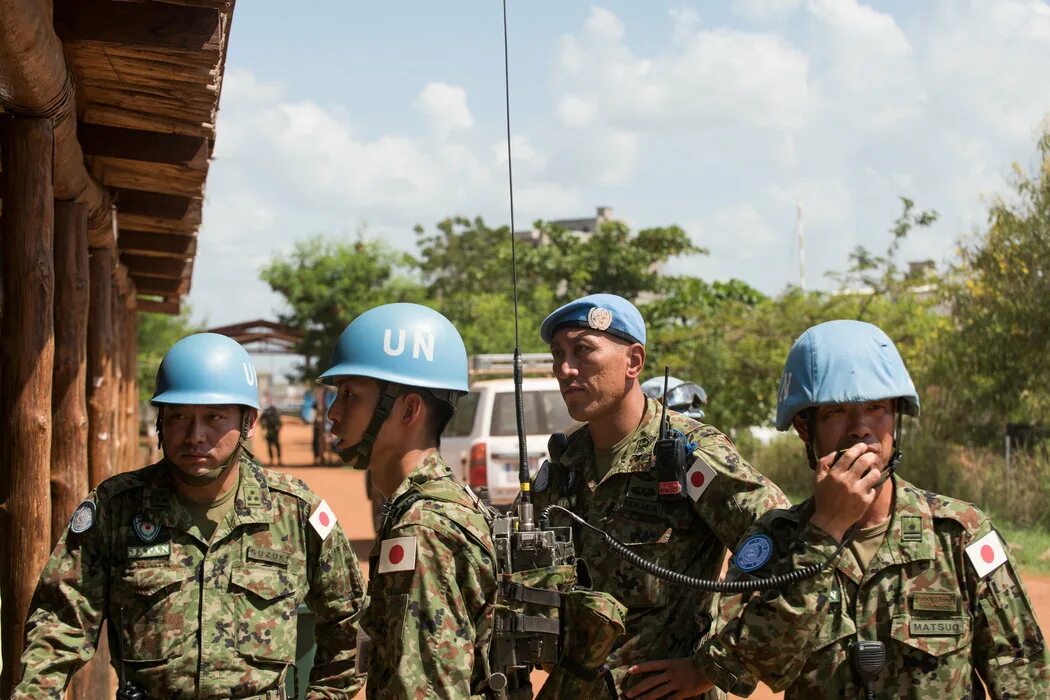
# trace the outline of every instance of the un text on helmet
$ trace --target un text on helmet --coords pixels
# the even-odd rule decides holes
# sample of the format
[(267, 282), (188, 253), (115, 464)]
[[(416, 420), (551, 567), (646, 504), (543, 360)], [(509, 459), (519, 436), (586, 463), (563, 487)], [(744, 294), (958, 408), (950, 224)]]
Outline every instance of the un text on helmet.
[[(413, 344), (412, 355), (413, 359), (420, 359), (420, 352), (428, 362), (433, 362), (435, 336), (432, 332), (425, 334), (416, 330), (413, 334)], [(393, 329), (386, 329), (384, 335), (384, 353), (392, 357), (397, 357), (404, 353), (407, 333), (405, 329), (398, 329), (397, 347), (392, 347), (392, 341)]]

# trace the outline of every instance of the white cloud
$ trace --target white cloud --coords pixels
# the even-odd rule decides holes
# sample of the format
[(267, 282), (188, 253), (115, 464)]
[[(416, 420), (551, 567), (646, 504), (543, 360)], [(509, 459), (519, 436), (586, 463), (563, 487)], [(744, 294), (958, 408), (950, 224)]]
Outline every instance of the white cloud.
[(766, 20), (780, 18), (799, 8), (802, 4), (802, 0), (732, 0), (731, 7), (733, 12), (744, 17), (755, 20)]
[(433, 82), (426, 85), (420, 92), (415, 104), (416, 108), (427, 116), (438, 133), (444, 136), (453, 131), (468, 129), (475, 123), (467, 104), (466, 92), (462, 87), (440, 82)]

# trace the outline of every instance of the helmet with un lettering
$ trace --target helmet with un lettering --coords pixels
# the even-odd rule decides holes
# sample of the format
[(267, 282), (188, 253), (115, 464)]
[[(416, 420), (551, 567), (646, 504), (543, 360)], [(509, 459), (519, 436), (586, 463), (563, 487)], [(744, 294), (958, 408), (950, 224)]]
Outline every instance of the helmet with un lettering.
[(150, 404), (214, 405), (231, 404), (260, 409), (256, 370), (246, 350), (237, 342), (228, 336), (212, 333), (198, 333), (179, 340), (165, 355), (158, 369), (155, 390)]
[(467, 353), (460, 334), (448, 319), (436, 311), (425, 306), (409, 303), (393, 303), (371, 309), (361, 314), (346, 327), (338, 339), (329, 368), (317, 379), (324, 384), (335, 385), (341, 377), (360, 376), (407, 386), (447, 391), (454, 396), (468, 391)]
[(899, 410), (908, 415), (918, 416), (920, 407), (917, 392), (901, 357), (892, 340), (878, 326), (855, 320), (835, 320), (813, 326), (800, 336), (789, 351), (777, 395), (776, 428), (781, 431), (787, 430), (798, 413), (808, 408), (822, 405), (862, 403), (892, 399), (899, 399)]

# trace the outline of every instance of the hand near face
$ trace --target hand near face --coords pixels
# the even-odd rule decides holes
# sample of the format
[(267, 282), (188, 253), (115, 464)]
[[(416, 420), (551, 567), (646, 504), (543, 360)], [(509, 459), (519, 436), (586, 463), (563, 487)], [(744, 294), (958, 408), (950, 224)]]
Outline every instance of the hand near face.
[(842, 452), (835, 451), (820, 458), (816, 464), (814, 493), (815, 511), (810, 522), (841, 542), (846, 531), (863, 516), (874, 501), (878, 492), (877, 487), (880, 483), (882, 461), (880, 457), (878, 446), (860, 442)]

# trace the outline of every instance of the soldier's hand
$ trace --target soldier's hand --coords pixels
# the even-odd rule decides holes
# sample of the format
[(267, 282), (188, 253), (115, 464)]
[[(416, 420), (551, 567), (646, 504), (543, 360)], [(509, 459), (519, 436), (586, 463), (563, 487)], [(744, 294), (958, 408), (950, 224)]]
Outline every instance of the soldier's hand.
[(846, 531), (861, 518), (875, 499), (881, 475), (881, 463), (877, 446), (859, 442), (841, 453), (833, 452), (819, 459), (816, 466), (814, 496), (815, 510), (810, 522), (836, 539), (841, 541)]
[(713, 688), (714, 684), (698, 669), (691, 658), (677, 658), (645, 662), (631, 666), (628, 671), (631, 675), (650, 674), (633, 685), (627, 692), (627, 697), (643, 700), (657, 700), (661, 698), (672, 700), (683, 700), (693, 697)]

